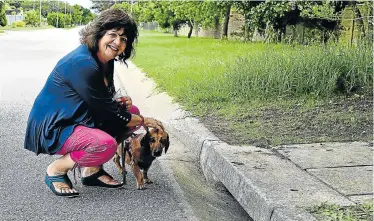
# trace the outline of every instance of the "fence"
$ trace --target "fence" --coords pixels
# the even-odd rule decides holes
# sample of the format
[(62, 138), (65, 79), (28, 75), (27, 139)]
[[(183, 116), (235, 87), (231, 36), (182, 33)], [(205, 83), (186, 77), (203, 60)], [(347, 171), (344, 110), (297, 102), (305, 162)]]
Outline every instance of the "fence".
[(20, 15), (6, 15), (7, 21), (7, 25), (11, 25), (13, 22), (20, 21), (24, 19), (24, 16)]

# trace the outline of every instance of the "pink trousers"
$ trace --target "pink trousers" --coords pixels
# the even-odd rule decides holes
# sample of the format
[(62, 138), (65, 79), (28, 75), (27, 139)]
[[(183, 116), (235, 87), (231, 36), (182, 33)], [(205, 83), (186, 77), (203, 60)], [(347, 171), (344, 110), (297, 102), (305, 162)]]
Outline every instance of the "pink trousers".
[[(99, 129), (94, 128), (90, 128), (83, 126), (79, 125), (75, 127), (73, 132), (70, 136), (66, 141), (63, 146), (56, 154), (61, 155), (65, 155), (69, 153), (73, 161), (80, 167), (89, 167), (98, 166), (102, 165), (111, 159), (114, 155), (117, 149), (117, 143), (115, 139), (110, 135), (103, 131)], [(133, 114), (140, 114), (139, 109), (135, 106), (133, 104), (129, 111), (129, 112)]]

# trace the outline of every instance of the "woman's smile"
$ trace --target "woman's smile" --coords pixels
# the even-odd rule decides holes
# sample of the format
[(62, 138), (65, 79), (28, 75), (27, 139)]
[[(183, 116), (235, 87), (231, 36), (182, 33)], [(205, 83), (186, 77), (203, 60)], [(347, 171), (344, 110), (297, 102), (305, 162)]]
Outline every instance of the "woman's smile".
[(126, 47), (127, 38), (124, 35), (124, 29), (122, 28), (118, 30), (114, 29), (108, 30), (100, 40), (99, 40), (98, 44), (99, 48), (98, 55), (99, 58), (102, 63), (106, 63), (111, 60), (123, 53)]

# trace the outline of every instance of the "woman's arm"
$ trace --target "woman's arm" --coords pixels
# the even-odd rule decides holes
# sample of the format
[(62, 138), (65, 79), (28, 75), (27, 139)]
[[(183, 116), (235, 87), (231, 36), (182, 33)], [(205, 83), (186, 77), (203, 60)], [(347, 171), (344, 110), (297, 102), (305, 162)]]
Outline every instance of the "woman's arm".
[(133, 114), (131, 120), (131, 121), (126, 125), (130, 127), (143, 125), (144, 126), (149, 127), (156, 128), (161, 131), (165, 130), (161, 122), (153, 118), (145, 117), (144, 118), (140, 115), (137, 115)]

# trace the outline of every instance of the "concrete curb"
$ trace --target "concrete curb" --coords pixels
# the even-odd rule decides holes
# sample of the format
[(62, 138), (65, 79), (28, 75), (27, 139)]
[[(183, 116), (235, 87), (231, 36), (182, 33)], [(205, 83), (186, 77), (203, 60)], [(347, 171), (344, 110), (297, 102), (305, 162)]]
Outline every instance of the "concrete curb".
[(214, 185), (224, 185), (245, 210), (254, 220), (289, 221), (309, 221), (316, 219), (304, 209), (290, 206), (281, 206), (272, 200), (247, 177), (236, 168), (216, 147), (223, 144), (227, 148), (233, 148), (233, 147), (221, 141), (216, 137), (202, 124), (195, 118), (188, 117), (183, 119), (173, 120), (164, 123), (167, 130), (175, 136), (188, 147), (196, 151), (196, 157), (199, 159), (202, 170), (208, 182)]

